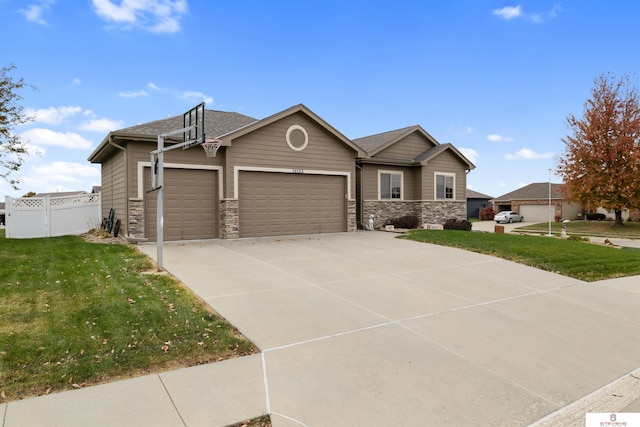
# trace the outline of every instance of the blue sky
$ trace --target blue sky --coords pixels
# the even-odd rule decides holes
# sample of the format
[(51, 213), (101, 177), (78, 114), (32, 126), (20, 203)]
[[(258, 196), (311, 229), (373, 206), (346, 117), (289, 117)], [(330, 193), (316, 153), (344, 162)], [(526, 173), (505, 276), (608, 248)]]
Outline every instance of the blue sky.
[(609, 71), (618, 76), (635, 73), (639, 68), (640, 2), (633, 0), (593, 0), (549, 1), (544, 0), (360, 1), (66, 0), (0, 0), (0, 66), (17, 65), (12, 75), (38, 88), (22, 91), (24, 111), (35, 116), (35, 121), (14, 130), (28, 140), (32, 153), (17, 176), (22, 178), (20, 191), (13, 191), (9, 185), (0, 181), (0, 196), (18, 197), (30, 191), (39, 192), (85, 190), (100, 184), (99, 166), (85, 160), (109, 131), (182, 113), (203, 100), (208, 109), (234, 111), (261, 119), (301, 102), (350, 139), (419, 124), (441, 143), (451, 142), (477, 165), (468, 176), (468, 187), (495, 197), (529, 183), (547, 181), (555, 157), (565, 149), (561, 139), (570, 132), (565, 123), (569, 113), (581, 116), (596, 77)]

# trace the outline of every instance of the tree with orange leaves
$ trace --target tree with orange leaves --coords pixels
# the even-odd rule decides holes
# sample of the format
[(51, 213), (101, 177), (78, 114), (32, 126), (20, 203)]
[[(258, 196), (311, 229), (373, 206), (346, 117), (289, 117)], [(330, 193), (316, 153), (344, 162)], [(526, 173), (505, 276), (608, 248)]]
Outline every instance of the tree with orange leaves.
[(616, 80), (610, 73), (595, 79), (591, 99), (586, 100), (583, 118), (576, 118), (573, 114), (567, 117), (568, 124), (573, 133), (561, 140), (566, 144), (565, 151), (557, 160), (557, 173), (563, 177), (565, 195), (570, 201), (579, 202), (586, 207), (594, 208), (601, 207), (614, 210), (616, 219), (615, 225), (623, 225), (622, 216), (623, 209), (640, 209), (640, 97), (636, 88), (632, 85), (628, 76)]

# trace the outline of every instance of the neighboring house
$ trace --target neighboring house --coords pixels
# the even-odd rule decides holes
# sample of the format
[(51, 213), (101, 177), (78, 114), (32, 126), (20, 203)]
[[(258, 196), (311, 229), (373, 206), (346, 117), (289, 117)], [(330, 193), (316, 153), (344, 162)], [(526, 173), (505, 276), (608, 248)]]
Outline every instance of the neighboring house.
[[(551, 184), (551, 187), (547, 181), (540, 183), (533, 183), (519, 189), (495, 198), (493, 204), (495, 211), (514, 211), (519, 213), (523, 216), (525, 221), (545, 222), (550, 220), (550, 213), (553, 221), (564, 219), (575, 219), (582, 215), (582, 207), (578, 204), (572, 204), (564, 200), (561, 190), (562, 184)], [(551, 201), (551, 209), (548, 208)]]
[[(466, 172), (473, 166), (449, 144), (441, 146), (419, 128), (397, 141), (397, 148), (416, 147), (422, 155), (414, 154), (413, 159), (393, 160), (375, 156), (389, 146), (368, 155), (360, 145), (347, 138), (306, 107), (300, 104), (261, 120), (236, 113), (205, 110), (205, 131), (208, 139), (215, 138), (223, 142), (215, 158), (207, 158), (201, 148), (171, 150), (164, 153), (164, 240), (255, 237), (354, 231), (368, 211), (356, 208), (368, 202), (396, 203), (398, 212), (418, 213), (417, 206), (405, 207), (410, 199), (415, 206), (423, 202), (423, 194), (429, 194), (427, 205), (437, 200), (443, 211), (439, 218), (449, 218), (461, 210), (463, 218), (466, 210), (464, 195)], [(176, 116), (110, 132), (89, 157), (89, 161), (101, 164), (101, 188), (103, 216), (113, 207), (116, 219), (121, 219), (123, 234), (131, 239), (156, 240), (157, 192), (147, 192), (151, 187), (150, 152), (157, 148), (157, 134), (183, 128), (183, 116)], [(391, 182), (381, 191), (378, 183), (387, 176)], [(356, 188), (360, 185), (365, 188), (365, 199), (356, 201), (362, 192)], [(446, 178), (436, 191), (434, 181), (441, 182), (439, 175)], [(182, 142), (166, 138), (165, 143)], [(393, 185), (400, 175), (400, 185)]]
[[(622, 211), (622, 220), (625, 221), (629, 220), (634, 221), (640, 221), (640, 210), (630, 210), (626, 209)], [(607, 209), (600, 207), (594, 212), (600, 213), (605, 215), (607, 220), (615, 220), (615, 210), (611, 209)]]
[(417, 216), (421, 224), (442, 224), (449, 218), (466, 219), (466, 174), (476, 167), (451, 144), (440, 144), (419, 125), (395, 130), (353, 140), (367, 155), (357, 160), (357, 217), (359, 222), (366, 222), (372, 214), (375, 226), (381, 226), (388, 220), (407, 215)]
[(5, 202), (0, 202), (0, 225), (4, 225), (6, 224), (5, 219)]
[(483, 209), (488, 207), (492, 207), (492, 203), (490, 201), (493, 197), (468, 189), (466, 190), (467, 210), (467, 218), (479, 218), (479, 212)]

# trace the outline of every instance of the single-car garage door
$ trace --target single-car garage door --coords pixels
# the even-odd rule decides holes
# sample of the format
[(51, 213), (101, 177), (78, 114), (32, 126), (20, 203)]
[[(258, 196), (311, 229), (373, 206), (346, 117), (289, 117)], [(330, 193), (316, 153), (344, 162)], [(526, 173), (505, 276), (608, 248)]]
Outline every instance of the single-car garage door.
[[(217, 171), (204, 170), (165, 168), (164, 173), (163, 197), (164, 211), (164, 240), (189, 240), (213, 238), (218, 237), (218, 218)], [(145, 225), (147, 238), (153, 241), (157, 239), (157, 192), (145, 193)], [(150, 168), (145, 168), (145, 189), (151, 188)]]
[(549, 209), (548, 205), (520, 205), (519, 210), (520, 214), (523, 216), (525, 221), (542, 222), (548, 222), (549, 218)]
[(339, 232), (347, 231), (346, 198), (346, 180), (344, 176), (263, 172), (239, 172), (239, 237), (256, 237)]

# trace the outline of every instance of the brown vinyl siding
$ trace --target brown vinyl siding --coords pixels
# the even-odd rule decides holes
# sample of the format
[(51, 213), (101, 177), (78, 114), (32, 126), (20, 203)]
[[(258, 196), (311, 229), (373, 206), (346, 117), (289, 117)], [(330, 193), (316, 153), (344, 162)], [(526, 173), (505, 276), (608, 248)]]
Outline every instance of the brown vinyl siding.
[(455, 174), (455, 201), (466, 201), (466, 172), (465, 165), (455, 156), (450, 151), (445, 151), (424, 166), (422, 200), (435, 200), (435, 188), (434, 173)]
[(406, 159), (413, 159), (428, 149), (434, 146), (433, 144), (417, 133), (413, 133), (376, 154), (375, 157), (385, 158)]
[(103, 218), (108, 216), (111, 208), (114, 208), (115, 217), (125, 223), (127, 219), (125, 185), (125, 153), (119, 149), (110, 157), (103, 162), (101, 166), (102, 182), (101, 196), (102, 200), (102, 212)]
[(419, 200), (421, 183), (419, 181), (420, 171), (420, 167), (404, 167), (381, 165), (363, 164), (362, 167), (363, 178), (362, 176), (363, 185), (362, 192), (363, 200), (378, 200), (378, 170), (398, 172), (403, 172), (403, 200)]
[[(226, 197), (232, 197), (234, 185), (233, 165), (285, 169), (342, 171), (351, 173), (351, 198), (355, 199), (355, 152), (321, 126), (304, 114), (299, 112), (233, 140), (229, 156), (226, 160), (229, 167), (225, 190)], [(292, 125), (301, 125), (308, 134), (308, 145), (303, 151), (293, 151), (286, 142), (286, 131)]]

